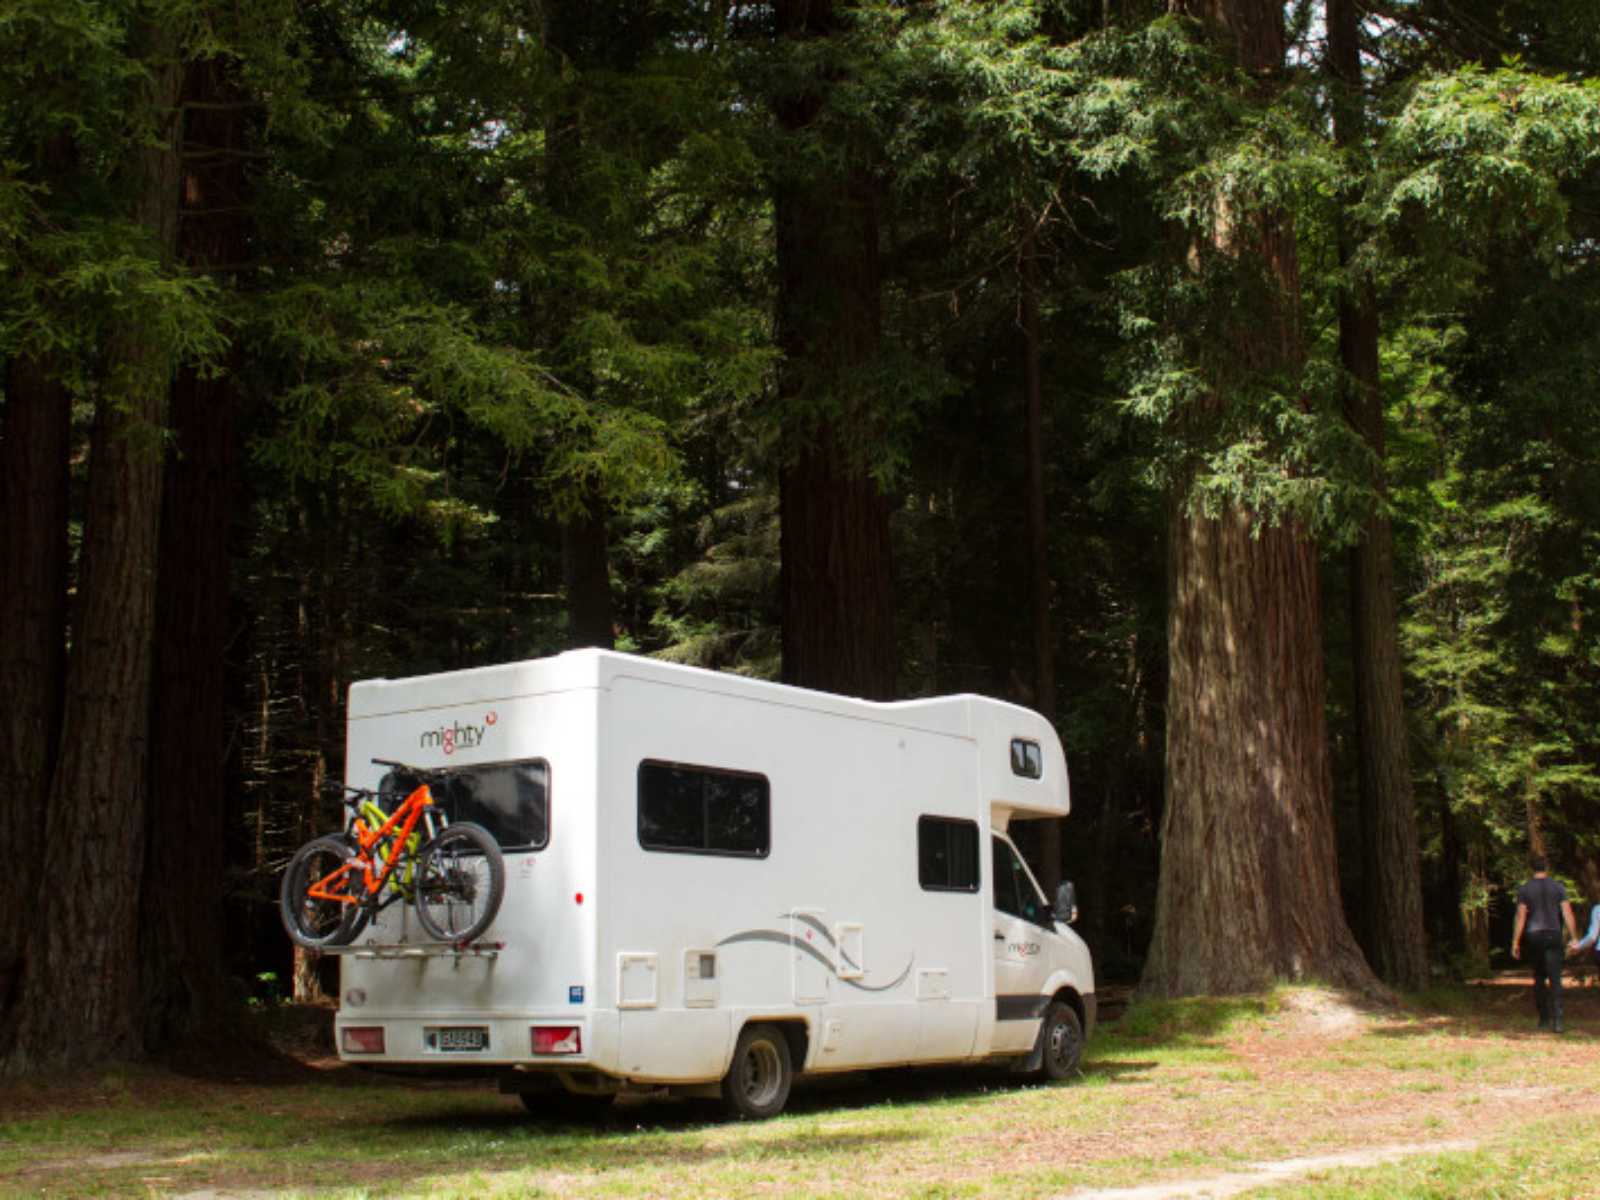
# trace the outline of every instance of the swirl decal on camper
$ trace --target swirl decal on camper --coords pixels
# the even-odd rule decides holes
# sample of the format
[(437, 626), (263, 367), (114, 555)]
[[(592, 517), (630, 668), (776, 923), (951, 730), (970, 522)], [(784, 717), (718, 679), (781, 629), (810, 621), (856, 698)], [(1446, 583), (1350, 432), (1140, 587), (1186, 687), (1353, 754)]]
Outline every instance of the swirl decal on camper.
[[(910, 975), (914, 962), (914, 954), (900, 973), (888, 983), (872, 985), (853, 979), (840, 977), (836, 965), (816, 947), (811, 930), (819, 934), (830, 946), (835, 948), (850, 970), (862, 970), (838, 944), (829, 930), (809, 914), (795, 913), (793, 919), (810, 928), (803, 938), (783, 931), (754, 929), (737, 932), (719, 941), (716, 948), (742, 943), (765, 943), (788, 946), (808, 954), (827, 970), (834, 978), (847, 986), (869, 993), (888, 992), (901, 985)], [(782, 914), (779, 919), (788, 920), (791, 914)]]

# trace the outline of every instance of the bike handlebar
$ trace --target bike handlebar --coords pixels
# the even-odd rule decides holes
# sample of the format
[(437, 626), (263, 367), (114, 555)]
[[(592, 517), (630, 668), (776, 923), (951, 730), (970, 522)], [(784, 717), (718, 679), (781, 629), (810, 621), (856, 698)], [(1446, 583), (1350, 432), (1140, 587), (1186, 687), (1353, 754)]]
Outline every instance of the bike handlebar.
[[(358, 813), (361, 801), (367, 799), (377, 800), (380, 794), (377, 790), (355, 787), (335, 781), (328, 781), (323, 786), (323, 791), (327, 793), (340, 792), (342, 805)], [(423, 779), (438, 779), (446, 775), (445, 771), (435, 768), (420, 767), (397, 761), (378, 758), (372, 758), (371, 763), (400, 770)]]
[(448, 774), (443, 769), (422, 767), (393, 760), (388, 760), (374, 757), (370, 761), (376, 765), (380, 765), (400, 770), (421, 778), (440, 778)]

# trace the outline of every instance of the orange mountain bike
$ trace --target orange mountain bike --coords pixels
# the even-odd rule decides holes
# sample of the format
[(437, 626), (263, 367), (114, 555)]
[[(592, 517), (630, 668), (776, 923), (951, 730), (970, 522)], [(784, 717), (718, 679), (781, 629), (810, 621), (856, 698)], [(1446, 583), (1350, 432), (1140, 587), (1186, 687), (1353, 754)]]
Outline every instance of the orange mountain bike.
[(283, 873), (279, 907), (286, 930), (297, 944), (313, 949), (346, 945), (355, 939), (377, 913), (399, 901), (411, 904), (425, 933), (435, 941), (461, 946), (479, 937), (494, 920), (503, 898), (505, 879), (503, 855), (490, 832), (471, 822), (449, 822), (435, 801), (428, 779), (443, 779), (443, 774), (375, 758), (375, 762), (421, 781), (392, 812), (385, 811), (380, 794), (366, 789), (341, 788), (350, 816), (344, 832), (316, 838), (298, 850)]

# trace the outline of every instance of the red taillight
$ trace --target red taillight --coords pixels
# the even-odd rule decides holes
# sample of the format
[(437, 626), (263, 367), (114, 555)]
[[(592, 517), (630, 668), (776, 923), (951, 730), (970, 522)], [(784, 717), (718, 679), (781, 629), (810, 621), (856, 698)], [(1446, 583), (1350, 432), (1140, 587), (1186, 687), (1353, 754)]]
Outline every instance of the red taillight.
[(577, 1054), (582, 1052), (581, 1035), (580, 1028), (575, 1026), (541, 1027), (531, 1027), (533, 1054)]
[(351, 1027), (347, 1026), (341, 1029), (341, 1045), (344, 1052), (350, 1054), (381, 1054), (385, 1052), (384, 1027)]

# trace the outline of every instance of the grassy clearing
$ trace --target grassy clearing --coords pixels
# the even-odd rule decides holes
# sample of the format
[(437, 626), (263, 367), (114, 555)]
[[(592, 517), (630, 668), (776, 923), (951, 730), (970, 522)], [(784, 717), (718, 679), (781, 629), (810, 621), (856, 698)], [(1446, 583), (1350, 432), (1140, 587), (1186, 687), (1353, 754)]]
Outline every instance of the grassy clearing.
[(1587, 1127), (1569, 1122), (1540, 1121), (1522, 1127), (1511, 1137), (1501, 1136), (1477, 1151), (1426, 1155), (1379, 1167), (1318, 1172), (1290, 1184), (1242, 1193), (1247, 1196), (1275, 1200), (1419, 1200), (1495, 1200), (1512, 1195), (1522, 1200), (1558, 1200), (1595, 1195), (1600, 1177), (1600, 1143), (1592, 1116)]
[(1484, 1148), (1355, 1172), (1336, 1172), (1273, 1192), (1410, 1196), (1489, 1195), (1556, 1151), (1552, 1190), (1517, 1195), (1575, 1195), (1594, 1191), (1597, 1139), (1555, 1136), (1561, 1128), (1598, 1127), (1600, 1099), (1591, 1083), (1600, 1064), (1600, 996), (1574, 1015), (1575, 1032), (1564, 1039), (1532, 1037), (1502, 995), (1462, 993), (1430, 1006), (1359, 1014), (1323, 992), (1288, 988), (1267, 996), (1137, 1006), (1093, 1041), (1082, 1079), (1063, 1088), (1018, 1088), (1004, 1075), (977, 1071), (893, 1072), (798, 1088), (788, 1115), (766, 1124), (725, 1124), (710, 1106), (666, 1102), (620, 1107), (602, 1124), (534, 1124), (516, 1101), (479, 1085), (415, 1086), (344, 1069), (300, 1071), (274, 1084), (189, 1078), (136, 1068), (61, 1085), (0, 1089), (0, 1195), (149, 1196), (212, 1190), (343, 1197), (391, 1195), (617, 1197), (736, 1196), (1029, 1197), (1211, 1175), (1256, 1162), (1358, 1147), (1467, 1138)]

